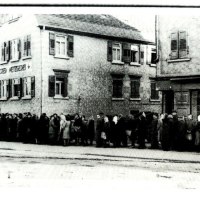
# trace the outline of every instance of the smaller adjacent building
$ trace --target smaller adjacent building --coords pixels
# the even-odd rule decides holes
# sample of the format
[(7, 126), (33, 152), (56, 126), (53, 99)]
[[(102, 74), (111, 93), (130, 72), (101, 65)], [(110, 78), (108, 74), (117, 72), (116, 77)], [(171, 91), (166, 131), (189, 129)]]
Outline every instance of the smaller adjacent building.
[(162, 93), (163, 98), (162, 103), (162, 112), (171, 113), (173, 109), (177, 110), (179, 116), (186, 116), (191, 113), (196, 119), (200, 112), (200, 57), (199, 53), (200, 47), (200, 40), (198, 32), (200, 31), (200, 17), (196, 16), (195, 17), (189, 16), (158, 16), (158, 28), (157, 33), (159, 58), (158, 67), (158, 71), (157, 78), (158, 88)]

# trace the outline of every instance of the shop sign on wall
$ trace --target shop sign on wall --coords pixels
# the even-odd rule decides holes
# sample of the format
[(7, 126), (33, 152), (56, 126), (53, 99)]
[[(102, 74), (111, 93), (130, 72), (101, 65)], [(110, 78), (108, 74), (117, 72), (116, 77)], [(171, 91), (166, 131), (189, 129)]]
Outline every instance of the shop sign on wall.
[(0, 68), (0, 74), (6, 74), (7, 73), (7, 69), (6, 68), (2, 68), (1, 70)]

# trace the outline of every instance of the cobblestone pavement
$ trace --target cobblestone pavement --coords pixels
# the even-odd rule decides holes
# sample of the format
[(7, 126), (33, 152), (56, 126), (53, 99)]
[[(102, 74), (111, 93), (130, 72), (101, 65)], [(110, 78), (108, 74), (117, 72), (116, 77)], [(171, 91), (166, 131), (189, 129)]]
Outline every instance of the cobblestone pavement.
[(94, 187), (94, 182), (101, 185), (101, 183), (106, 187), (108, 184), (113, 186), (120, 182), (120, 188), (129, 188), (129, 186), (140, 189), (145, 187), (149, 189), (181, 189), (200, 190), (200, 154), (193, 152), (176, 152), (172, 151), (166, 152), (160, 150), (121, 148), (102, 148), (73, 146), (67, 147), (58, 146), (40, 145), (27, 144), (7, 142), (0, 142), (0, 188), (11, 187), (76, 187), (81, 183), (86, 183)]

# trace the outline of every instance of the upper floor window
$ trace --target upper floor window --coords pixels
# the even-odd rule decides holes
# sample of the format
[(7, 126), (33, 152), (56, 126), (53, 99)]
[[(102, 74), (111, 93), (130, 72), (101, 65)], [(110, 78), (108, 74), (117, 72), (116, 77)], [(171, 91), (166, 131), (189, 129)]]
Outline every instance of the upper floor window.
[(151, 50), (151, 64), (156, 64), (156, 59), (157, 57), (156, 50), (157, 49), (153, 48)]
[(67, 58), (69, 55), (69, 57), (73, 57), (74, 55), (74, 37), (70, 35), (63, 35), (59, 34), (59, 35), (52, 32), (50, 32), (49, 35), (49, 54), (51, 55), (55, 55), (56, 57)]
[(20, 59), (21, 53), (20, 49), (21, 45), (21, 43), (20, 39), (16, 39), (12, 40), (10, 44), (11, 44), (10, 50), (11, 48), (10, 52), (11, 50), (10, 55), (11, 61), (15, 61)]
[(115, 43), (114, 45), (113, 43), (112, 50), (112, 61), (119, 61), (120, 62), (122, 58), (120, 57), (122, 57), (122, 53), (121, 44), (117, 43)]
[(136, 45), (131, 45), (131, 62), (135, 63), (139, 63), (139, 47)]
[(108, 41), (107, 46), (107, 60), (117, 64), (129, 63), (130, 64), (139, 66), (139, 65), (144, 63), (144, 49), (142, 48), (143, 46), (139, 44), (123, 43)]
[(24, 42), (23, 43), (24, 47), (23, 52), (23, 57), (30, 57), (31, 55), (31, 35), (28, 35), (24, 37)]
[(170, 58), (172, 59), (176, 59), (187, 58), (188, 52), (188, 42), (187, 35), (186, 31), (179, 31), (177, 32), (171, 33), (171, 49)]

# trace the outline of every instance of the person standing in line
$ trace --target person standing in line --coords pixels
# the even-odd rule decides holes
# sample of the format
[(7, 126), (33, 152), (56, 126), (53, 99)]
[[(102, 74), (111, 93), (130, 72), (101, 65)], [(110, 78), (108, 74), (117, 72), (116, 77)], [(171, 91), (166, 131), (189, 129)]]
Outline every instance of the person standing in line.
[(107, 147), (109, 142), (110, 136), (110, 125), (108, 117), (109, 116), (105, 116), (104, 119), (103, 128), (101, 134), (101, 138), (103, 147)]
[(144, 149), (145, 147), (145, 138), (147, 130), (147, 125), (146, 116), (144, 112), (140, 115), (138, 123), (138, 141), (139, 147), (137, 148), (141, 149)]
[(87, 136), (90, 142), (90, 145), (93, 145), (93, 143), (95, 132), (95, 124), (93, 115), (91, 115), (88, 120), (87, 125)]
[(74, 129), (75, 139), (75, 143), (77, 146), (80, 142), (81, 136), (81, 131), (82, 121), (81, 116), (77, 113), (76, 112), (74, 119), (73, 127)]
[(197, 122), (195, 129), (195, 136), (194, 145), (195, 151), (200, 152), (200, 115), (198, 115)]
[(65, 115), (62, 114), (60, 117), (60, 133), (62, 136), (63, 141), (63, 145), (65, 146), (69, 145), (70, 135), (70, 116), (69, 118), (68, 114), (66, 118)]
[(110, 139), (113, 144), (113, 147), (119, 147), (120, 145), (120, 133), (118, 127), (118, 116), (116, 115), (114, 115), (112, 120), (111, 123), (111, 139)]
[(162, 141), (161, 135), (162, 137), (163, 124), (164, 114), (161, 114), (159, 119), (158, 120), (157, 126), (158, 134), (158, 144), (161, 144), (161, 139)]
[(186, 147), (186, 150), (193, 150), (195, 134), (194, 129), (195, 131), (195, 123), (193, 119), (193, 117), (190, 113), (190, 116), (189, 114), (186, 120), (186, 132), (185, 139), (186, 143), (185, 141), (186, 145), (185, 143)]
[(87, 121), (84, 114), (83, 116), (82, 114), (82, 118), (81, 131), (81, 145), (86, 146), (84, 145), (88, 145), (87, 129)]
[(53, 145), (54, 143), (55, 136), (56, 134), (54, 120), (54, 115), (52, 115), (51, 117), (50, 115), (49, 126), (49, 132), (48, 132), (49, 134), (48, 138), (49, 142), (49, 144)]
[(102, 145), (101, 134), (103, 130), (103, 124), (104, 114), (103, 113), (99, 113), (99, 115), (97, 115), (96, 128), (96, 139), (95, 137), (96, 141), (96, 147), (101, 147)]
[(151, 139), (151, 149), (158, 149), (158, 128), (157, 130), (158, 126), (157, 127), (158, 123), (158, 117), (156, 113), (153, 113), (153, 119), (151, 123), (151, 134), (150, 132)]

